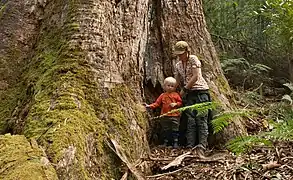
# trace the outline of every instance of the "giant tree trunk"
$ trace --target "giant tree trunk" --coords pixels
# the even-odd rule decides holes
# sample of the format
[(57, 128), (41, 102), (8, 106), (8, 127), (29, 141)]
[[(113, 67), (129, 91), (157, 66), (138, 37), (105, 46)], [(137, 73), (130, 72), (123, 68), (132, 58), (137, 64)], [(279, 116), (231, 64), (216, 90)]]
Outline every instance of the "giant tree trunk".
[[(232, 98), (229, 86), (223, 75), (203, 17), (201, 1), (171, 1), (167, 0), (157, 1), (139, 0), (135, 1), (125, 0), (120, 1), (100, 0), (74, 0), (28, 1), (12, 0), (7, 2), (0, 12), (1, 66), (0, 93), (1, 97), (0, 110), (0, 132), (23, 135), (28, 139), (33, 138), (46, 154), (41, 154), (34, 156), (39, 164), (35, 167), (43, 170), (44, 162), (40, 160), (47, 156), (50, 162), (45, 164), (49, 172), (57, 174), (60, 179), (108, 179), (121, 177), (125, 170), (121, 169), (117, 158), (105, 143), (108, 138), (113, 138), (123, 147), (130, 162), (135, 163), (141, 156), (145, 156), (148, 152), (148, 144), (146, 138), (146, 132), (148, 125), (145, 113), (140, 107), (145, 91), (143, 84), (150, 81), (155, 85), (161, 82), (164, 76), (171, 75), (173, 70), (172, 65), (174, 58), (171, 53), (172, 45), (178, 40), (185, 40), (189, 42), (195, 52), (204, 62), (204, 71), (212, 91), (213, 99), (220, 102), (225, 110), (231, 108), (230, 99)], [(24, 179), (32, 177), (20, 177), (10, 168), (0, 163), (0, 172), (5, 171), (5, 174), (0, 174), (0, 179)], [(28, 150), (26, 138), (18, 138), (19, 145)], [(0, 148), (0, 158), (10, 163), (5, 151)], [(6, 137), (10, 136), (0, 137), (7, 146), (11, 145)], [(46, 173), (40, 171), (39, 179), (46, 178)], [(228, 133), (234, 134), (234, 125)], [(25, 161), (25, 158), (19, 157), (18, 161)], [(13, 145), (11, 149), (20, 147)], [(49, 163), (53, 163), (54, 171)]]
[[(202, 7), (202, 1), (198, 0), (194, 1), (156, 1), (154, 0), (152, 5), (156, 8), (155, 20), (151, 21), (156, 23), (155, 25), (151, 24), (150, 27), (153, 28), (152, 35), (149, 41), (156, 42), (146, 48), (154, 47), (149, 52), (151, 58), (146, 58), (147, 64), (152, 64), (152, 66), (147, 67), (146, 71), (147, 77), (153, 77), (152, 74), (158, 74), (157, 79), (151, 82), (162, 82), (163, 78), (158, 75), (164, 74), (165, 76), (172, 75), (173, 70), (171, 65), (176, 63), (176, 57), (172, 56), (172, 46), (179, 40), (183, 40), (188, 42), (192, 49), (192, 53), (195, 53), (203, 63), (203, 73), (211, 89), (212, 99), (220, 104), (222, 110), (228, 110), (234, 107), (233, 96), (227, 81), (223, 74), (217, 55), (210, 36), (207, 30)], [(238, 135), (245, 133), (245, 130), (240, 120), (241, 119), (234, 119), (233, 123), (222, 133), (215, 136), (214, 141), (223, 145), (228, 140)], [(161, 73), (157, 73), (159, 63), (163, 68)]]

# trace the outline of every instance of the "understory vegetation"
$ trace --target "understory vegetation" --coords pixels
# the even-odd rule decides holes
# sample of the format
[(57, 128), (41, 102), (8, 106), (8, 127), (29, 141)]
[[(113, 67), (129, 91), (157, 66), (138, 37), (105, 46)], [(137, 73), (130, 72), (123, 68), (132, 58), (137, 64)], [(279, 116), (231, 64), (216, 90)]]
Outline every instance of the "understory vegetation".
[[(239, 109), (244, 109), (252, 113), (244, 118), (248, 132), (247, 136), (238, 137), (228, 143), (226, 147), (236, 154), (247, 153), (255, 147), (264, 146), (274, 146), (279, 142), (287, 142), (293, 140), (293, 104), (292, 100), (293, 96), (292, 72), (293, 30), (293, 2), (285, 0), (263, 0), (259, 1), (245, 0), (235, 0), (211, 2), (210, 0), (204, 0), (204, 7), (207, 23), (219, 55), (224, 73), (234, 91), (237, 105)], [(218, 132), (226, 126), (217, 126)], [(223, 119), (222, 124), (227, 124), (227, 119)]]

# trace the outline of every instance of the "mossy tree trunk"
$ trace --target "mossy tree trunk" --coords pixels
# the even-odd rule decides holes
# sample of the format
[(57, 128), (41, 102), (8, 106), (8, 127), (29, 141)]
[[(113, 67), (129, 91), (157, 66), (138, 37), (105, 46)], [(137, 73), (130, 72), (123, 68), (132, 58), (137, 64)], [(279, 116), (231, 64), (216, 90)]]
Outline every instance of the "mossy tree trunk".
[[(231, 108), (230, 99), (231, 94), (229, 86), (223, 75), (213, 46), (209, 35), (206, 29), (200, 1), (192, 2), (163, 0), (159, 1), (139, 0), (135, 1), (125, 0), (119, 1), (101, 0), (66, 0), (34, 1), (30, 4), (26, 2), (15, 0), (6, 2), (0, 21), (8, 26), (0, 27), (1, 42), (2, 62), (14, 64), (1, 67), (1, 73), (6, 74), (0, 80), (5, 86), (1, 89), (0, 124), (1, 133), (21, 134), (35, 142), (43, 149), (49, 161), (54, 167), (59, 179), (108, 179), (121, 177), (125, 171), (121, 166), (120, 161), (105, 144), (105, 139), (114, 138), (123, 147), (130, 162), (135, 163), (141, 156), (145, 156), (148, 152), (148, 144), (146, 138), (146, 132), (148, 125), (146, 115), (141, 108), (145, 91), (144, 84), (150, 81), (154, 84), (160, 83), (165, 76), (172, 75), (174, 59), (171, 55), (171, 47), (178, 40), (185, 40), (190, 43), (194, 51), (204, 62), (204, 71), (211, 87), (214, 100), (219, 101), (225, 109)], [(13, 178), (13, 170), (0, 165), (0, 170), (10, 171)], [(24, 19), (12, 26), (15, 17)], [(39, 154), (35, 157), (41, 162), (43, 155)], [(27, 142), (23, 139), (19, 146), (24, 146)], [(5, 151), (0, 151), (0, 158), (5, 156)], [(12, 53), (11, 49), (22, 53)], [(21, 44), (28, 44), (24, 48)], [(234, 132), (233, 125), (230, 130)], [(22, 41), (17, 40), (22, 37)]]

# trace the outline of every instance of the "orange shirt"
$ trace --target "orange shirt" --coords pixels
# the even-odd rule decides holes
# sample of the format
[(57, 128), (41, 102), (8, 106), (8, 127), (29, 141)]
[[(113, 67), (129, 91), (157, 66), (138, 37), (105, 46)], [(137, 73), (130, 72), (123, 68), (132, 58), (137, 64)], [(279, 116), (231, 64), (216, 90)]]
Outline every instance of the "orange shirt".
[[(154, 103), (150, 104), (150, 108), (154, 109), (161, 106), (161, 114), (164, 114), (172, 110), (176, 109), (181, 106), (182, 106), (182, 100), (180, 96), (177, 92), (170, 92), (172, 93), (165, 92), (160, 95)], [(180, 112), (178, 111), (176, 112), (165, 115), (168, 116), (180, 116)], [(173, 107), (170, 106), (171, 103), (177, 103), (177, 106)]]

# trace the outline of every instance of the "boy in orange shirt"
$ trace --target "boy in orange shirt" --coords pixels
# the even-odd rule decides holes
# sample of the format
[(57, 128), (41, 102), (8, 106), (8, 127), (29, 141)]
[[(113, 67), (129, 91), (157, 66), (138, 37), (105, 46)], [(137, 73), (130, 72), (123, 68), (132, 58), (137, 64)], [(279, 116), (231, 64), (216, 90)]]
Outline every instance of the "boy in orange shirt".
[(166, 91), (160, 95), (155, 102), (149, 105), (147, 103), (145, 107), (153, 109), (160, 107), (161, 107), (161, 114), (167, 114), (161, 118), (160, 122), (162, 129), (162, 134), (164, 141), (164, 146), (168, 146), (169, 136), (172, 135), (173, 141), (173, 147), (176, 148), (178, 147), (179, 126), (180, 112), (178, 111), (171, 113), (167, 113), (171, 111), (171, 110), (178, 109), (176, 108), (182, 106), (182, 100), (180, 96), (176, 91), (176, 87), (177, 83), (175, 78), (171, 77), (167, 77), (164, 81), (163, 89)]

